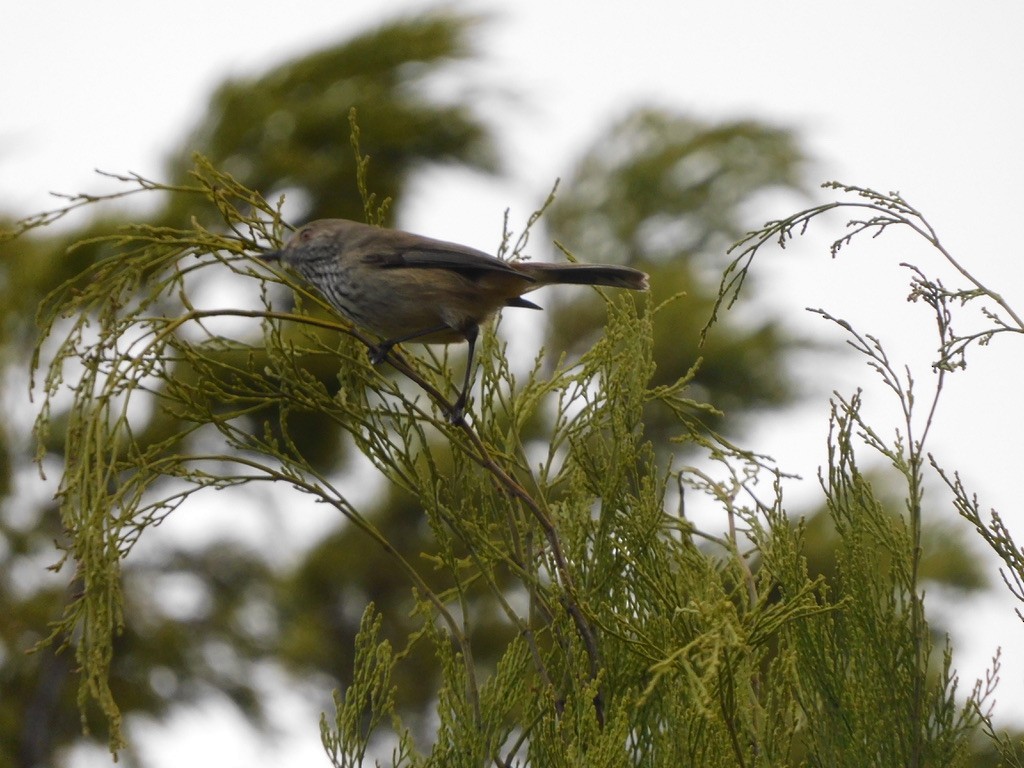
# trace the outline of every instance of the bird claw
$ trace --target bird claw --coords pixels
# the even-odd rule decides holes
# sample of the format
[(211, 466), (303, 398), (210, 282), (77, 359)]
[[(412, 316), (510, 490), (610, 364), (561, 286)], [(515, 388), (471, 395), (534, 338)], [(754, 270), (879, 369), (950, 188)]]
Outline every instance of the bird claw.
[(460, 396), (460, 397), (448, 412), (448, 419), (451, 424), (455, 425), (464, 424), (464, 420), (466, 400), (464, 397)]
[(369, 347), (369, 359), (372, 365), (376, 366), (383, 362), (386, 358), (390, 350), (390, 346), (382, 345)]

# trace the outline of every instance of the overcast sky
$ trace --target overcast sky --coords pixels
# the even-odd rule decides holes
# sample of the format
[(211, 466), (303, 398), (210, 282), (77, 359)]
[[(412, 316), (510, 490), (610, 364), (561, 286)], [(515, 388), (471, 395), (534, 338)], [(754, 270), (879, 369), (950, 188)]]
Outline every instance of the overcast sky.
[[(404, 228), (493, 250), (506, 207), (518, 225), (603, 126), (638, 104), (655, 104), (711, 120), (751, 117), (797, 130), (813, 160), (809, 183), (835, 178), (884, 191), (896, 189), (926, 214), (950, 250), (1020, 310), (1024, 305), (1024, 261), (1014, 228), (1021, 219), (1024, 166), (1024, 2), (870, 1), (846, 4), (790, 1), (574, 3), (552, 0), (478, 1), (450, 5), (457, 10), (494, 12), (478, 39), (482, 60), (454, 70), (449, 87), (471, 89), (499, 136), (510, 174), (495, 180), (451, 170), (424, 173), (400, 218)], [(6, 6), (0, 33), (0, 210), (25, 214), (53, 205), (46, 193), (101, 189), (92, 168), (161, 176), (164, 157), (200, 119), (211, 90), (227, 76), (257, 75), (289, 58), (338, 41), (392, 15), (433, 6), (424, 2), (304, 0), (238, 3), (180, 0), (172, 4), (40, 0)], [(821, 305), (885, 340), (914, 363), (922, 387), (928, 383), (932, 320), (918, 307), (906, 308), (907, 278), (894, 264), (911, 258), (930, 269), (935, 258), (905, 238), (881, 241), (831, 262), (825, 249), (827, 230), (801, 247), (766, 258), (756, 267), (767, 293), (754, 306), (803, 332), (839, 345), (839, 333), (802, 310)], [(931, 447), (944, 464), (959, 468), (1024, 541), (1024, 516), (1019, 500), (1022, 340), (1006, 338), (972, 355), (968, 372), (951, 380)], [(828, 393), (870, 381), (862, 365), (821, 357), (796, 364), (808, 397), (800, 408), (757, 425), (745, 443), (809, 479), (793, 490), (795, 500), (812, 494), (816, 468), (823, 462)], [(947, 609), (960, 633), (983, 628), (956, 660), (968, 689), (999, 642), (1007, 649), (998, 713), (1022, 708), (1024, 680), (1020, 627), (1004, 594)], [(182, 714), (179, 726), (224, 724), (215, 747), (220, 765), (279, 764), (281, 754), (308, 756), (314, 765), (319, 751), (315, 720), (283, 698), (279, 705), (301, 734), (283, 752), (233, 740), (232, 718), (220, 709)], [(146, 739), (160, 762), (180, 731)], [(777, 209), (767, 201), (763, 219), (792, 213), (793, 200), (780, 201)]]

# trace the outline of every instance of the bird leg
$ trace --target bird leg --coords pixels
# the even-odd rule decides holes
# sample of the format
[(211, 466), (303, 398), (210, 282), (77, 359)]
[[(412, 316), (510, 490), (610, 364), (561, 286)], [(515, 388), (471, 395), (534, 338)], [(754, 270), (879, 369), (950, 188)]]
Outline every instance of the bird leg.
[(373, 365), (377, 365), (383, 362), (394, 346), (401, 343), (443, 331), (451, 329), (447, 324), (440, 324), (429, 328), (406, 335), (384, 340), (377, 345), (369, 347), (369, 354), (370, 360)]
[(449, 415), (450, 422), (454, 424), (461, 422), (468, 397), (468, 391), (470, 386), (472, 375), (472, 369), (475, 346), (479, 330), (478, 326), (474, 325), (465, 330), (466, 339), (468, 344), (468, 350), (465, 374), (462, 389)]
[[(461, 421), (463, 416), (468, 397), (468, 393), (472, 376), (472, 367), (475, 348), (479, 327), (475, 324), (461, 330), (468, 344), (468, 352), (466, 368), (462, 389), (449, 413), (449, 419), (453, 424)], [(370, 360), (373, 365), (377, 365), (385, 360), (387, 356), (395, 345), (443, 331), (452, 329), (448, 324), (441, 324), (421, 331), (383, 341), (369, 349)]]

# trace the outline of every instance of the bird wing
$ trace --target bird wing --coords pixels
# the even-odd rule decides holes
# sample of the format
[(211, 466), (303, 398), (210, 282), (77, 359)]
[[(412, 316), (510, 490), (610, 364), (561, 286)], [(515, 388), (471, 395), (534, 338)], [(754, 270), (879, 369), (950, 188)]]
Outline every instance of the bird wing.
[(476, 278), (486, 274), (499, 273), (519, 279), (526, 283), (535, 282), (535, 278), (517, 269), (507, 262), (478, 250), (459, 244), (411, 235), (407, 240), (395, 243), (394, 249), (387, 253), (376, 253), (368, 258), (383, 268), (432, 268), (453, 270), (471, 278)]

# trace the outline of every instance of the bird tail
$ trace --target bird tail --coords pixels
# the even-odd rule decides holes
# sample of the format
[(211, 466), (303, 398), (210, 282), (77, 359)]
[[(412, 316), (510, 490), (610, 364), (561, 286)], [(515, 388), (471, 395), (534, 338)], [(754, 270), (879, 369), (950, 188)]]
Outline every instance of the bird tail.
[(594, 285), (623, 288), (634, 290), (647, 290), (649, 286), (648, 274), (630, 267), (580, 264), (562, 264), (527, 262), (516, 263), (517, 268), (534, 279), (538, 285), (561, 284)]

